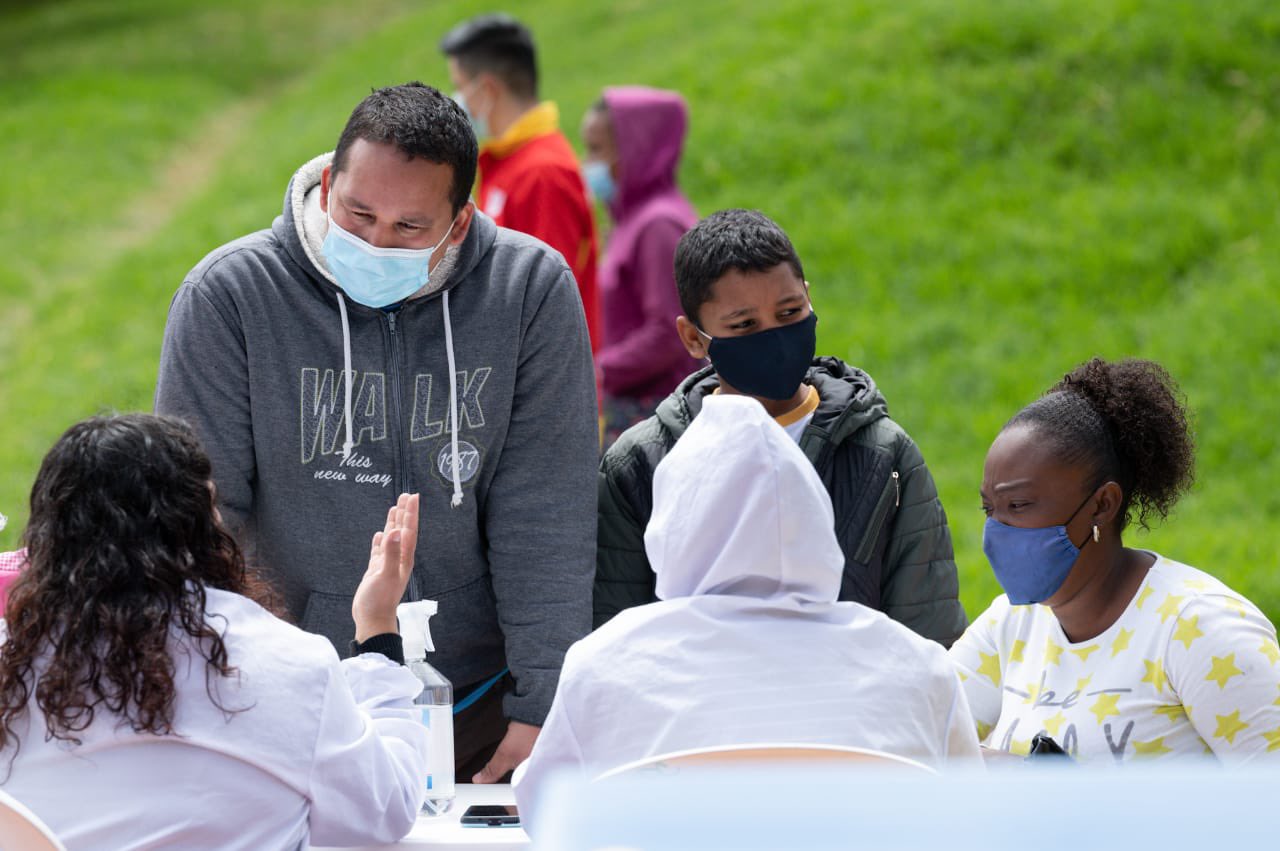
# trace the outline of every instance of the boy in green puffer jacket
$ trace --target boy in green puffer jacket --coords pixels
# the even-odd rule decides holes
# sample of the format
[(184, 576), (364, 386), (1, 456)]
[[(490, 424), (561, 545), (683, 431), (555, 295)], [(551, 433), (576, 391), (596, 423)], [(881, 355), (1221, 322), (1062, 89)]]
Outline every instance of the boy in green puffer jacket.
[(627, 430), (605, 454), (600, 467), (597, 567), (594, 589), (594, 621), (597, 628), (624, 609), (655, 601), (654, 578), (644, 549), (644, 532), (651, 513), (653, 472), (701, 409), (704, 397), (716, 393), (751, 395), (793, 437), (817, 470), (833, 501), (837, 536), (846, 559), (839, 600), (858, 602), (883, 612), (923, 636), (948, 646), (964, 631), (968, 621), (958, 599), (958, 582), (946, 517), (931, 476), (915, 443), (888, 415), (887, 404), (869, 375), (833, 357), (814, 357), (816, 318), (799, 258), (786, 234), (771, 220), (756, 211), (724, 210), (705, 218), (681, 239), (675, 255), (676, 282), (684, 315), (677, 319), (677, 333), (693, 358), (709, 358), (712, 364), (686, 378), (649, 419)]

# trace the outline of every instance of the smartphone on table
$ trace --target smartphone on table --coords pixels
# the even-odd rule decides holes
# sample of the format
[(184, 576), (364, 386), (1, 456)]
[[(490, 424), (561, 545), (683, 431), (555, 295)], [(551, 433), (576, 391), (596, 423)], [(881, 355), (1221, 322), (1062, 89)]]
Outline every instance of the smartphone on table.
[(505, 805), (470, 805), (463, 814), (460, 821), (461, 825), (465, 827), (518, 827), (520, 823), (517, 807), (513, 804)]

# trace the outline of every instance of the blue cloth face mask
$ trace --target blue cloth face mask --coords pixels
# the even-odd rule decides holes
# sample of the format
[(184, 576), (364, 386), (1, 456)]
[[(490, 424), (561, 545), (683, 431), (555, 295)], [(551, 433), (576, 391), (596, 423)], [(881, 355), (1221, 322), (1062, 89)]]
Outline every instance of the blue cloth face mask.
[(604, 204), (610, 204), (616, 195), (617, 186), (610, 171), (610, 164), (600, 161), (588, 161), (583, 168), (583, 176), (592, 194)]
[[(1065, 525), (1031, 528), (1009, 526), (989, 517), (984, 526), (983, 548), (997, 580), (1014, 606), (1045, 602), (1061, 588), (1089, 538), (1079, 547), (1072, 544)], [(1066, 521), (1070, 522), (1092, 497), (1091, 492)]]
[(810, 308), (810, 314), (804, 319), (794, 323), (747, 335), (730, 337), (712, 337), (699, 329), (699, 333), (710, 340), (708, 355), (718, 375), (733, 388), (744, 394), (777, 401), (790, 399), (798, 390), (813, 359), (816, 349), (816, 315)]
[(428, 249), (379, 248), (343, 229), (328, 214), (328, 231), (321, 248), (330, 270), (346, 294), (356, 302), (372, 308), (383, 308), (408, 298), (428, 284), (430, 259), (450, 236), (456, 219), (439, 243)]
[(468, 106), (466, 97), (464, 93), (460, 91), (456, 91), (452, 96), (453, 100), (463, 111), (466, 115), (476, 137), (481, 140), (489, 138), (489, 129), (487, 120), (478, 117), (472, 113)]

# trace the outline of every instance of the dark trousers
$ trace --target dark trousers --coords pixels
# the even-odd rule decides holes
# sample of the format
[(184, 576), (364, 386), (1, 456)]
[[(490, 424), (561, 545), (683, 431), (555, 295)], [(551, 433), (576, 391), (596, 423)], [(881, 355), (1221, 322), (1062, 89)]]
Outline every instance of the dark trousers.
[[(515, 685), (508, 673), (474, 703), (454, 717), (455, 758), (455, 778), (458, 783), (470, 783), (474, 775), (483, 769), (493, 755), (507, 731), (508, 721), (503, 712), (502, 699)], [(474, 685), (457, 691), (455, 699), (459, 702), (481, 684)], [(509, 773), (501, 782), (510, 782)]]

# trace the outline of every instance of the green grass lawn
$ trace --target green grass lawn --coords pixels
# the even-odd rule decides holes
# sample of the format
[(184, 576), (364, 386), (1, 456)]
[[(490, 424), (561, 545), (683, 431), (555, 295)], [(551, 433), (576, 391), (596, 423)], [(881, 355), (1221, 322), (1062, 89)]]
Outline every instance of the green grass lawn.
[[(1166, 525), (1129, 540), (1208, 569), (1280, 617), (1280, 577), (1271, 539), (1280, 533), (1277, 376), (1280, 365), (1280, 5), (1268, 0), (1215, 4), (1185, 0), (1045, 0), (854, 2), (545, 2), (520, 4), (542, 47), (544, 87), (572, 129), (603, 84), (644, 83), (679, 89), (691, 101), (692, 127), (681, 182), (702, 213), (726, 206), (758, 206), (787, 227), (805, 262), (820, 320), (820, 349), (866, 368), (880, 382), (894, 415), (923, 446), (950, 514), (966, 609), (975, 616), (998, 590), (982, 555), (978, 489), (984, 452), (1003, 421), (1074, 365), (1093, 355), (1155, 357), (1181, 381), (1196, 415), (1200, 482)], [(185, 272), (219, 243), (270, 224), (295, 166), (332, 146), (351, 108), (372, 87), (416, 78), (448, 86), (435, 41), (451, 23), (486, 7), (478, 3), (422, 4), (401, 0), (232, 3), (144, 0), (107, 4), (78, 0), (0, 9), (0, 187), (0, 509), (16, 520), (0, 537), (0, 549), (14, 545), (38, 459), (66, 425), (95, 411), (149, 409), (166, 307)]]

